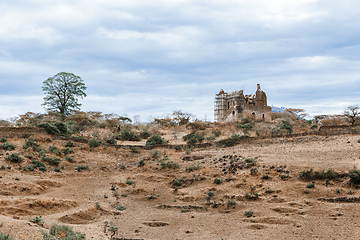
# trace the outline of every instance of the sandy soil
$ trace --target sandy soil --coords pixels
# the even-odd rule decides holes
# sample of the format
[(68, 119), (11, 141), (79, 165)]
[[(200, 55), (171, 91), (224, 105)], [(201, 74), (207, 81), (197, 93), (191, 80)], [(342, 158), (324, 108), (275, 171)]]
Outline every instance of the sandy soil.
[[(190, 154), (180, 151), (159, 148), (134, 152), (127, 148), (101, 147), (90, 150), (86, 144), (76, 143), (73, 163), (66, 161), (64, 156), (60, 157), (59, 172), (54, 172), (55, 166), (47, 165), (47, 172), (23, 170), (32, 160), (25, 158), (21, 165), (4, 160), (7, 154), (20, 151), (24, 156), (33, 153), (20, 150), (25, 139), (7, 139), (18, 147), (12, 151), (0, 150), (0, 182), (0, 231), (16, 239), (41, 239), (41, 231), (48, 231), (52, 224), (58, 223), (65, 224), (85, 234), (87, 239), (110, 239), (109, 227), (119, 228), (113, 239), (325, 239), (358, 239), (360, 232), (360, 202), (330, 202), (341, 197), (359, 198), (359, 190), (349, 184), (349, 178), (345, 177), (337, 181), (331, 180), (327, 187), (324, 180), (315, 180), (315, 188), (306, 188), (308, 182), (299, 178), (299, 172), (312, 168), (316, 170), (331, 169), (341, 173), (360, 167), (360, 146), (358, 135), (329, 136), (310, 136), (286, 139), (259, 140), (251, 144), (242, 144), (229, 148), (220, 148), (194, 149)], [(46, 149), (53, 144), (60, 149), (64, 148), (66, 141), (56, 140), (50, 142), (35, 141), (40, 147)], [(44, 227), (31, 222), (33, 218), (40, 215), (45, 222)], [(79, 165), (88, 166), (88, 170), (76, 171)], [(215, 194), (206, 200), (210, 191)], [(146, 165), (138, 166), (141, 159)], [(253, 216), (244, 216), (251, 212)], [(157, 152), (158, 158), (153, 157)]]

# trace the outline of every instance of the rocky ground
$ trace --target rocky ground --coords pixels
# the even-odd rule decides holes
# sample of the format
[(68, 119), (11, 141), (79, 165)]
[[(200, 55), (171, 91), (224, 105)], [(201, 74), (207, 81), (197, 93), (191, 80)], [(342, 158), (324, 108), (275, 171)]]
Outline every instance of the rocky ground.
[[(360, 211), (359, 189), (349, 184), (348, 172), (355, 168), (360, 169), (360, 150), (359, 135), (345, 135), (341, 136), (310, 136), (291, 138), (262, 139), (228, 148), (211, 147), (177, 151), (169, 148), (159, 148), (149, 149), (102, 146), (92, 149), (85, 143), (75, 143), (74, 152), (65, 156), (64, 151), (67, 140), (57, 140), (35, 137), (35, 152), (32, 147), (24, 150), (25, 138), (8, 139), (9, 143), (16, 145), (14, 150), (0, 150), (0, 232), (8, 234), (15, 239), (41, 239), (41, 232), (47, 232), (53, 224), (64, 224), (70, 226), (75, 230), (86, 234), (86, 239), (149, 239), (330, 239), (357, 239), (360, 232)], [(341, 176), (337, 179), (325, 179), (307, 180), (300, 178), (300, 173), (312, 169), (316, 171), (332, 169)], [(61, 159), (59, 164), (52, 165), (43, 161), (38, 149), (47, 149), (46, 157)], [(16, 163), (6, 160), (12, 153), (19, 153), (24, 159), (21, 163)], [(45, 163), (46, 170), (34, 165), (33, 159)], [(41, 216), (44, 224), (34, 222), (35, 218)], [(61, 155), (54, 149), (62, 150)]]

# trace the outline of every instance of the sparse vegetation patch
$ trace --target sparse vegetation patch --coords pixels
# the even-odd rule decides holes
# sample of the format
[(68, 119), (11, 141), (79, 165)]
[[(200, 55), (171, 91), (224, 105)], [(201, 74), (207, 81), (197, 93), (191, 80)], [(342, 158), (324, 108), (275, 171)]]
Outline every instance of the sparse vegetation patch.
[(5, 159), (14, 163), (19, 163), (23, 161), (23, 158), (17, 153), (12, 153), (12, 154), (5, 158)]

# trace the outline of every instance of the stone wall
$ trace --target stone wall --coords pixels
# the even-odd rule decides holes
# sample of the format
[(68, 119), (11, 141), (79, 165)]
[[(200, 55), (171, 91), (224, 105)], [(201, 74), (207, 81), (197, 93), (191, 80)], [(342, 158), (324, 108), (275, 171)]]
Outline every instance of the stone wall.
[(0, 127), (0, 138), (3, 137), (8, 138), (21, 137), (35, 135), (47, 135), (47, 133), (45, 129), (44, 128), (28, 127)]

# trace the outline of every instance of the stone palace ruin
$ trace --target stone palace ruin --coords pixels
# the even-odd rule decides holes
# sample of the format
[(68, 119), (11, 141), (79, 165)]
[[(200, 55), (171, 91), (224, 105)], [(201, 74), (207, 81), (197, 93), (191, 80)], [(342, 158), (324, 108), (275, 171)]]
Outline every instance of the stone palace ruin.
[(251, 114), (254, 118), (259, 119), (265, 120), (270, 118), (269, 114), (271, 111), (271, 107), (267, 105), (267, 97), (265, 92), (260, 89), (260, 84), (257, 84), (257, 90), (255, 94), (245, 95), (243, 94), (243, 90), (226, 93), (222, 88), (215, 98), (214, 115), (214, 120), (217, 122), (226, 122), (239, 120), (243, 117), (244, 113)]

